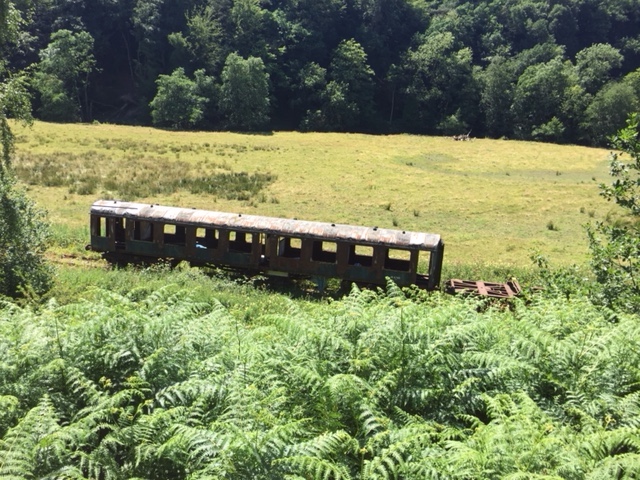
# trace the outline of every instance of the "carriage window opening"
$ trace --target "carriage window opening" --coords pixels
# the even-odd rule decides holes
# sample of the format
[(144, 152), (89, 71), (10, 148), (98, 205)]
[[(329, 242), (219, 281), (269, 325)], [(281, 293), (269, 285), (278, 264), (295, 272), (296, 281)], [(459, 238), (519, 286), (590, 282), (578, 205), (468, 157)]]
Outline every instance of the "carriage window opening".
[(284, 237), (278, 237), (278, 242), (277, 255), (281, 257), (290, 258), (295, 258), (299, 259), (301, 256), (301, 246), (302, 242), (301, 239), (296, 238)]
[(114, 227), (114, 232), (116, 244), (120, 243), (124, 244), (125, 240), (126, 224), (126, 220), (123, 218), (114, 218), (113, 220), (114, 224), (113, 229)]
[(352, 245), (350, 247), (348, 265), (360, 266), (371, 267), (373, 263), (373, 247), (370, 246)]
[(153, 223), (148, 221), (135, 221), (134, 226), (134, 240), (148, 241), (149, 242), (153, 241)]
[(253, 237), (251, 233), (241, 232), (233, 232), (233, 231), (229, 233), (229, 247), (230, 251), (242, 252), (246, 253), (250, 253), (252, 249), (252, 241)]
[(207, 249), (212, 248), (214, 249), (218, 247), (219, 233), (218, 229), (202, 228), (196, 228), (196, 248), (200, 248)]
[(165, 224), (163, 229), (164, 237), (164, 243), (167, 244), (181, 245), (185, 245), (186, 239), (186, 227), (172, 224)]
[(411, 256), (411, 252), (407, 250), (389, 249), (388, 248), (385, 258), (384, 268), (387, 269), (399, 271), (410, 271), (411, 263), (410, 264)]
[(107, 221), (106, 217), (92, 216), (91, 219), (91, 235), (95, 236), (104, 237), (108, 237), (107, 225)]
[(336, 258), (337, 244), (334, 242), (318, 241), (314, 241), (312, 248), (312, 256), (311, 254), (312, 261), (328, 263), (336, 263)]

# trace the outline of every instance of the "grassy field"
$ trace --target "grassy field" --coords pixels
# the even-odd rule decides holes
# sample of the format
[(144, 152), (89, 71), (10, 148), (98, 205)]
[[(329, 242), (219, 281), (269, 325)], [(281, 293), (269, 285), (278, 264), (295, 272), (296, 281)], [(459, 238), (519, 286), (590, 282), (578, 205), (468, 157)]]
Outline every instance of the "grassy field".
[(539, 251), (557, 266), (584, 262), (587, 250), (583, 225), (611, 214), (613, 208), (598, 196), (598, 183), (607, 181), (607, 150), (514, 141), (475, 139), (469, 142), (456, 142), (447, 137), (383, 136), (348, 134), (278, 132), (267, 136), (211, 132), (168, 132), (149, 128), (106, 125), (62, 125), (37, 122), (31, 127), (15, 126), (18, 153), (15, 164), (32, 197), (49, 210), (58, 251), (82, 247), (87, 239), (87, 212), (92, 202), (99, 198), (119, 198), (217, 210), (433, 232), (441, 234), (446, 243), (446, 263), (463, 265), (490, 264), (521, 267), (529, 265), (532, 252)]

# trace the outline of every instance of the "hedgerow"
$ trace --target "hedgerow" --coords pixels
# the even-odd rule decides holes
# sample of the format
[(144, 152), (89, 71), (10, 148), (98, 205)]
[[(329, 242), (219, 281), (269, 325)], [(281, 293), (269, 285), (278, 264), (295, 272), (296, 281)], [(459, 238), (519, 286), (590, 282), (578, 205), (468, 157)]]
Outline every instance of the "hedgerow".
[(327, 304), (294, 302), (250, 318), (236, 314), (219, 302), (197, 300), (187, 291), (169, 285), (156, 291), (123, 295), (98, 290), (90, 299), (62, 306), (52, 301), (37, 311), (6, 302), (0, 308), (0, 478), (291, 479), (458, 478), (636, 478), (640, 471), (640, 326), (635, 315), (614, 314), (583, 299), (543, 298), (514, 303), (510, 309), (436, 295), (414, 299), (390, 284), (387, 293), (354, 290), (344, 299)]

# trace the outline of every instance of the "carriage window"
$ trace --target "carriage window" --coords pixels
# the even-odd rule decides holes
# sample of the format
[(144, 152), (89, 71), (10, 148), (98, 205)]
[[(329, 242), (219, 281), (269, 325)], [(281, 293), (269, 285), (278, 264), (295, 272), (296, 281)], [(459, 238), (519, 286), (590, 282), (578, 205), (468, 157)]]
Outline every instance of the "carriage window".
[(165, 224), (163, 229), (164, 237), (164, 243), (167, 244), (181, 245), (185, 245), (186, 239), (186, 227), (177, 225), (169, 224)]
[(139, 240), (152, 242), (153, 238), (153, 232), (154, 224), (148, 221), (135, 221), (134, 226), (134, 240)]
[(407, 250), (388, 249), (385, 257), (385, 261), (384, 268), (387, 269), (399, 271), (410, 271), (411, 252)]
[(290, 258), (295, 258), (299, 259), (301, 256), (301, 239), (296, 238), (284, 237), (278, 237), (278, 242), (277, 255), (281, 257)]
[(126, 229), (127, 223), (126, 219), (122, 218), (113, 218), (112, 220), (114, 224), (114, 230), (116, 246), (123, 246), (126, 239)]
[(107, 227), (107, 220), (105, 217), (91, 216), (91, 234), (95, 236), (105, 237), (108, 236)]
[(229, 250), (239, 252), (250, 253), (252, 249), (252, 245), (253, 235), (250, 233), (242, 232), (238, 232), (231, 231), (229, 234)]
[(349, 258), (348, 265), (372, 267), (373, 262), (373, 247), (369, 246), (354, 245), (350, 245)]
[(332, 263), (336, 263), (336, 258), (337, 244), (334, 242), (318, 241), (314, 241), (312, 248), (312, 260), (318, 262)]
[(209, 248), (213, 249), (218, 248), (219, 235), (219, 231), (217, 229), (203, 228), (196, 228), (196, 248), (209, 249)]

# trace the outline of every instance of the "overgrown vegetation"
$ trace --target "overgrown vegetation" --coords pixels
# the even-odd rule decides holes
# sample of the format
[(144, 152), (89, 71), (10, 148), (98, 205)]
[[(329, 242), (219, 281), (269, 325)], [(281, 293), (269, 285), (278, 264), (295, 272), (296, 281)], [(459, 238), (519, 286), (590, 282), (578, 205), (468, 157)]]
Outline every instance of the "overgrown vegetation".
[[(0, 296), (28, 296), (45, 292), (50, 284), (50, 271), (43, 258), (48, 232), (43, 212), (27, 197), (23, 189), (17, 184), (12, 167), (15, 138), (8, 121), (9, 118), (18, 119), (26, 123), (31, 121), (30, 103), (23, 76), (14, 74), (6, 68), (4, 58), (0, 57)], [(0, 52), (2, 52), (6, 41), (17, 36), (20, 23), (19, 17), (11, 4), (0, 0)]]
[(626, 128), (620, 130), (612, 139), (612, 146), (615, 151), (611, 153), (610, 166), (610, 173), (613, 178), (612, 184), (601, 184), (601, 195), (608, 200), (612, 201), (623, 209), (625, 215), (613, 222), (599, 222), (588, 229), (589, 240), (592, 257), (591, 261), (595, 275), (602, 288), (598, 300), (608, 305), (634, 312), (640, 311), (640, 231), (640, 142), (639, 138), (640, 114), (634, 114), (629, 117)]
[(182, 161), (167, 161), (163, 158), (141, 157), (131, 154), (121, 157), (91, 151), (78, 155), (59, 152), (42, 155), (23, 155), (15, 169), (17, 176), (27, 184), (48, 187), (68, 187), (68, 192), (83, 195), (99, 195), (130, 200), (174, 193), (178, 191), (187, 191), (193, 194), (206, 194), (213, 198), (223, 198), (231, 200), (246, 200), (258, 198), (262, 190), (276, 179), (275, 175), (263, 173), (234, 172), (228, 164), (205, 161), (197, 165)]
[(281, 297), (263, 295), (260, 308), (248, 316), (214, 299), (197, 301), (189, 292), (168, 285), (158, 290), (136, 289), (123, 296), (98, 289), (78, 303), (58, 307), (54, 300), (38, 311), (5, 303), (0, 310), (0, 412), (0, 475), (29, 478), (301, 478), (495, 478), (539, 475), (560, 478), (633, 478), (640, 473), (640, 398), (636, 387), (640, 379), (640, 328), (636, 318), (597, 308), (584, 299), (533, 298), (531, 303), (516, 302), (511, 309), (481, 307), (478, 301), (436, 296), (409, 298), (391, 284), (386, 294), (355, 290), (343, 300), (327, 304), (286, 301)]

